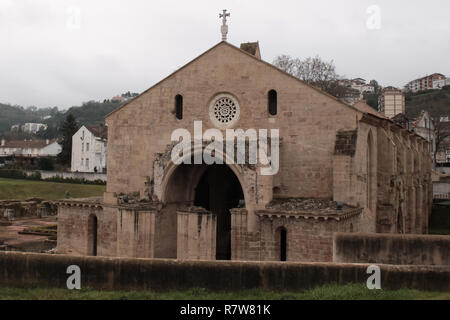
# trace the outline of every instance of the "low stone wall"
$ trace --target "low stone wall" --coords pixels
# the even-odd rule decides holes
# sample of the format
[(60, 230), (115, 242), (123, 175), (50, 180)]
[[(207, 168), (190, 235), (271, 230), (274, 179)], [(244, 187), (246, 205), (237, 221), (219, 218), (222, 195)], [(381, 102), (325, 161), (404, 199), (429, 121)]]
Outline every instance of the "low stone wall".
[(450, 236), (428, 235), (379, 234), (358, 233), (335, 233), (333, 237), (333, 262), (340, 263), (380, 263), (402, 265), (450, 265)]
[[(107, 175), (103, 173), (95, 173), (73, 172), (69, 172), (47, 171), (38, 171), (41, 173), (41, 177), (42, 179), (46, 179), (56, 177), (66, 178), (79, 179), (84, 179), (88, 181), (93, 181), (100, 180), (106, 182), (107, 178)], [(34, 172), (27, 172), (28, 175), (30, 175)]]
[[(9, 252), (0, 252), (0, 285), (16, 285), (31, 284), (46, 287), (66, 288), (66, 281), (69, 276), (66, 272), (69, 265), (78, 265), (81, 270), (81, 287), (110, 290), (184, 290), (195, 287), (218, 291), (251, 289), (299, 291), (326, 284), (366, 283), (369, 276), (366, 272), (368, 264), (304, 263), (248, 262), (190, 261), (151, 259), (88, 257)], [(442, 266), (403, 266), (380, 265), (382, 289), (393, 289), (406, 288), (422, 290), (445, 291), (450, 290), (450, 268)]]

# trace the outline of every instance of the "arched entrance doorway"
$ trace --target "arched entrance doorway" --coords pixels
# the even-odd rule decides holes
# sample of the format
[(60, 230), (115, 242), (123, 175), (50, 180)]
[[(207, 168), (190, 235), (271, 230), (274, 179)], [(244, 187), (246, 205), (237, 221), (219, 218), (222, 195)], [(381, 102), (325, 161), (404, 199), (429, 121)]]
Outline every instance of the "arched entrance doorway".
[(240, 201), (244, 199), (243, 192), (239, 181), (231, 169), (226, 165), (211, 165), (207, 167), (195, 189), (194, 205), (202, 207), (214, 213), (217, 218), (216, 243), (216, 260), (231, 260), (231, 218), (230, 209), (239, 207)]
[(177, 213), (178, 209), (188, 206), (197, 206), (202, 207), (216, 215), (217, 222), (216, 229), (216, 259), (221, 260), (226, 260), (231, 259), (231, 216), (230, 209), (244, 206), (244, 196), (242, 187), (240, 182), (233, 170), (226, 164), (215, 164), (211, 165), (201, 164), (197, 165), (193, 164), (180, 164), (173, 172), (170, 176), (165, 189), (163, 197), (164, 206), (157, 221), (157, 227), (155, 231), (155, 257), (176, 258), (178, 229), (177, 231)]

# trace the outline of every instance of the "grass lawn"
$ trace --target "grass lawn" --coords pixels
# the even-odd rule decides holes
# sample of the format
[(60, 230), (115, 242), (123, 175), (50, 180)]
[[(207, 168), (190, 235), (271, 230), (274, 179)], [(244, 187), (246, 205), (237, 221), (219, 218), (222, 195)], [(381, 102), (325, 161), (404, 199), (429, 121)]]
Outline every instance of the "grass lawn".
[(78, 290), (58, 289), (47, 289), (35, 287), (12, 287), (0, 286), (0, 299), (7, 300), (17, 300), (21, 299), (30, 300), (418, 300), (430, 299), (435, 300), (450, 300), (450, 293), (440, 292), (425, 292), (413, 290), (399, 290), (395, 291), (371, 290), (360, 284), (350, 284), (343, 286), (331, 285), (320, 287), (300, 293), (286, 292), (270, 292), (257, 289), (235, 292), (209, 292), (203, 289), (199, 288), (184, 291), (162, 292), (158, 293), (147, 291), (100, 291), (85, 289)]
[(69, 191), (71, 197), (76, 198), (80, 198), (102, 196), (106, 189), (105, 185), (89, 185), (79, 184), (61, 183), (41, 181), (10, 179), (0, 178), (0, 200), (14, 199), (23, 200), (34, 197), (42, 198), (46, 200), (53, 200), (65, 198), (66, 191)]
[(433, 209), (430, 220), (429, 229), (429, 234), (450, 235), (450, 217), (449, 206), (433, 205)]

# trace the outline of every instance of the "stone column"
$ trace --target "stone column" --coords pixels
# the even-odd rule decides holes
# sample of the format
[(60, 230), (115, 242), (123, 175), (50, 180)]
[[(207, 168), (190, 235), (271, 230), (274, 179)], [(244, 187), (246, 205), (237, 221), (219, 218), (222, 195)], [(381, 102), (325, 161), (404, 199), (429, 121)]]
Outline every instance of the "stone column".
[[(119, 209), (117, 216), (117, 255), (123, 257), (154, 258), (155, 246), (156, 210), (133, 210)], [(108, 208), (108, 212), (115, 213), (113, 209)]]
[(247, 217), (248, 213), (247, 209), (243, 208), (236, 208), (230, 210), (231, 216), (231, 260), (246, 260), (247, 256), (247, 250), (248, 246), (247, 239)]
[(48, 213), (47, 207), (45, 206), (41, 206), (37, 208), (37, 214), (38, 218), (42, 218), (47, 217)]
[(177, 259), (196, 260), (216, 260), (216, 228), (217, 222), (216, 215), (207, 210), (192, 211), (187, 210), (183, 211), (177, 211), (178, 230), (177, 241)]

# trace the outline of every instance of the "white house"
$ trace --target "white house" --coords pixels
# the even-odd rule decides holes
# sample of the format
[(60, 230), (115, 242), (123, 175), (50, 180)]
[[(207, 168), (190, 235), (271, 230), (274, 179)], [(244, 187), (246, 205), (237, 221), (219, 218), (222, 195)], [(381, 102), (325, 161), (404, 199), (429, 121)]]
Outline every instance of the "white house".
[(432, 86), (433, 89), (442, 89), (442, 87), (450, 85), (450, 78), (446, 78), (444, 79), (438, 79), (433, 81)]
[(31, 133), (35, 134), (42, 129), (43, 130), (45, 130), (49, 127), (45, 124), (39, 123), (25, 123), (22, 127), (23, 132)]
[(62, 151), (62, 147), (55, 139), (51, 140), (27, 140), (7, 141), (2, 138), (0, 145), (0, 156), (19, 156), (32, 158), (43, 157), (55, 157)]
[(72, 148), (71, 171), (74, 172), (96, 172), (100, 173), (106, 171), (107, 138), (107, 126), (83, 126), (72, 136)]

